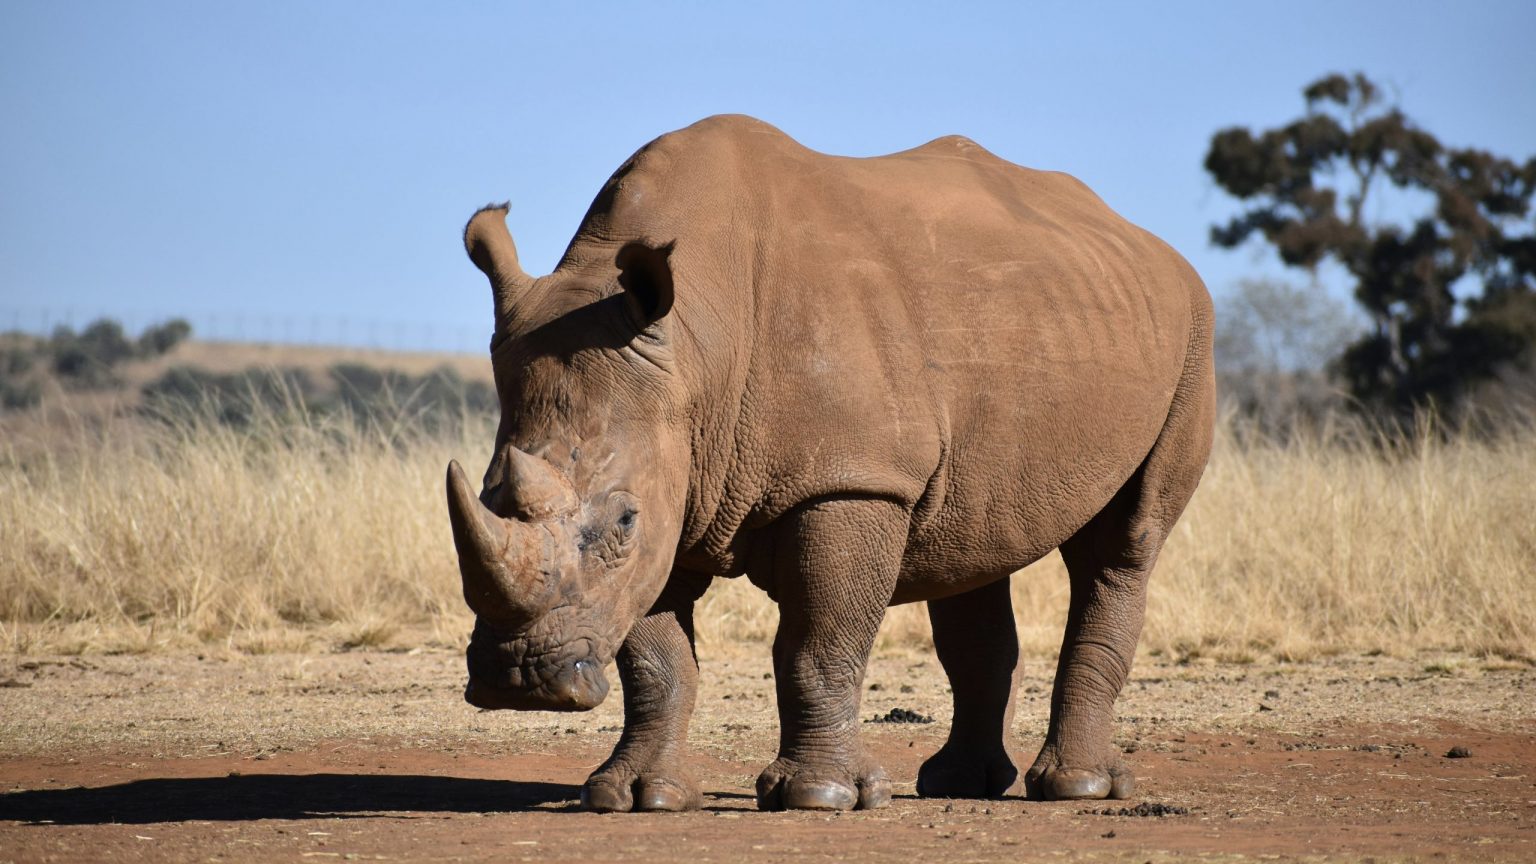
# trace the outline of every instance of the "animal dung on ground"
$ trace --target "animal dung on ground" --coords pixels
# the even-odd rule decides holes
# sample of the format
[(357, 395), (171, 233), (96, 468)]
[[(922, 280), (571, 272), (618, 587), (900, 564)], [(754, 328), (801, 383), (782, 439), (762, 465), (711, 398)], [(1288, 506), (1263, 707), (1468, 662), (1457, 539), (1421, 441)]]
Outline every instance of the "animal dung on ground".
[(905, 708), (897, 707), (892, 709), (884, 715), (878, 715), (865, 722), (871, 723), (908, 723), (925, 724), (933, 722), (933, 718)]
[(1188, 815), (1189, 809), (1185, 807), (1145, 801), (1133, 807), (1109, 808), (1095, 809), (1081, 812), (1092, 815), (1130, 817), (1153, 817), (1158, 818), (1175, 815)]

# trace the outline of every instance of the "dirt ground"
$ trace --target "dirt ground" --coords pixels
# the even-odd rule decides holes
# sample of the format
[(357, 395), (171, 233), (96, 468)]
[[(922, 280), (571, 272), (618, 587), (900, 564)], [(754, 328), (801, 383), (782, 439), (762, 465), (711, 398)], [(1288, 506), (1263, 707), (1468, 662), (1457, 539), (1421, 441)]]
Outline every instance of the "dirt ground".
[[(694, 766), (706, 793), (705, 809), (690, 814), (587, 814), (575, 810), (579, 784), (616, 741), (622, 712), (617, 694), (594, 712), (579, 715), (482, 713), (461, 702), (462, 660), (448, 651), (282, 656), (11, 657), (0, 659), (0, 861), (194, 861), (342, 860), (541, 861), (1105, 860), (1135, 862), (1177, 859), (1536, 860), (1536, 671), (1527, 665), (1460, 657), (1417, 658), (1344, 657), (1306, 664), (1214, 665), (1140, 662), (1120, 703), (1120, 743), (1139, 773), (1138, 795), (1125, 803), (918, 800), (912, 793), (917, 766), (943, 742), (949, 710), (945, 681), (934, 660), (923, 654), (877, 658), (869, 672), (863, 712), (867, 719), (899, 707), (936, 718), (934, 723), (865, 723), (864, 738), (896, 781), (897, 798), (885, 810), (841, 814), (757, 813), (751, 796), (755, 774), (774, 754), (776, 727), (766, 650), (704, 661), (700, 709), (693, 725)], [(1031, 757), (1044, 730), (1052, 667), (1032, 662), (1019, 695), (1018, 749)], [(1145, 803), (1173, 808), (1162, 815), (1118, 815), (1118, 809)]]

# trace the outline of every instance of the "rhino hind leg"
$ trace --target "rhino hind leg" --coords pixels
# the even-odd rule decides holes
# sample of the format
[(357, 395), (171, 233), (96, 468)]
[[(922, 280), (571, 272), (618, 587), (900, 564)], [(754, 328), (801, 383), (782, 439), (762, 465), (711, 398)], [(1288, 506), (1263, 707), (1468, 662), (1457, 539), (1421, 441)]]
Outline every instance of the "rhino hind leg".
[(708, 585), (711, 577), (675, 571), (657, 604), (633, 627), (616, 658), (624, 696), (625, 728), (613, 753), (588, 779), (580, 791), (583, 809), (600, 812), (679, 811), (700, 808), (702, 801), (698, 783), (686, 767), (686, 735), (696, 699), (698, 672), (693, 640), (693, 603)]
[(1114, 704), (1128, 676), (1144, 617), (1148, 578), (1165, 540), (1194, 492), (1209, 455), (1213, 433), (1214, 395), (1207, 331), (1200, 331), (1191, 351), (1165, 425), (1141, 466), (1100, 513), (1059, 548), (1072, 584), (1068, 616), (1052, 697), (1051, 714), (1045, 743), (1026, 777), (1026, 789), (1033, 799), (1128, 798), (1134, 791), (1134, 776), (1113, 743)]
[(962, 594), (927, 603), (936, 653), (950, 681), (955, 706), (949, 737), (943, 747), (920, 766), (916, 792), (923, 797), (956, 798), (992, 798), (1022, 791), (1020, 764), (1008, 746), (1018, 679), (1019, 648), (1010, 594), (1010, 580), (1006, 577)]
[[(1128, 675), (1142, 622), (1149, 565), (1107, 566), (1095, 543), (1081, 533), (1060, 548), (1071, 580), (1071, 602), (1052, 695), (1050, 720), (1044, 746), (1025, 777), (1028, 796), (1038, 800), (1128, 798), (1134, 791), (1134, 777), (1112, 742), (1115, 703)], [(1099, 528), (1113, 519), (1108, 513), (1095, 518)]]
[(780, 727), (779, 756), (759, 776), (756, 788), (760, 810), (806, 809), (823, 810), (873, 809), (888, 804), (892, 787), (883, 769), (864, 753), (859, 738), (859, 710), (863, 677), (876, 632), (894, 590), (909, 519), (907, 511), (890, 501), (874, 499), (831, 499), (814, 502), (784, 517), (775, 541), (772, 581), (782, 611), (773, 649)]

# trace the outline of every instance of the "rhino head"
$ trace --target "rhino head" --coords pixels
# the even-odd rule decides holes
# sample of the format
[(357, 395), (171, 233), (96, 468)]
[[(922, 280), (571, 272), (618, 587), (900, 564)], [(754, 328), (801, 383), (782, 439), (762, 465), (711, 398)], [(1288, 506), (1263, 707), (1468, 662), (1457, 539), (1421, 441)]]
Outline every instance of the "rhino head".
[(492, 284), (498, 322), (490, 351), (502, 413), (494, 449), (478, 495), (456, 461), (447, 468), (447, 500), (466, 601), (477, 617), (467, 654), (469, 681), (464, 698), (476, 707), (583, 711), (598, 706), (609, 690), (604, 671), (635, 621), (654, 603), (666, 582), (678, 541), (687, 472), (687, 436), (676, 432), (681, 405), (670, 346), (659, 322), (672, 307), (671, 246), (638, 242), (571, 264), (572, 252), (552, 275), (534, 279), (521, 270), (502, 206), (477, 212), (465, 229), (465, 249)]

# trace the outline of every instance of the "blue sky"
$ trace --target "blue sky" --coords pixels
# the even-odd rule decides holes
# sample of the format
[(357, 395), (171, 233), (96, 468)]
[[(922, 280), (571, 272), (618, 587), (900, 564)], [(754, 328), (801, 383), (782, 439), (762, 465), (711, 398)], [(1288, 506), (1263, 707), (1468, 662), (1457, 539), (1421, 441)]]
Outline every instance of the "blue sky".
[(511, 199), (510, 224), (530, 272), (551, 269), (598, 186), (627, 155), (652, 137), (717, 112), (753, 113), (819, 150), (861, 156), (903, 149), (947, 133), (966, 134), (1009, 160), (1078, 175), (1121, 213), (1173, 243), (1219, 293), (1244, 276), (1283, 272), (1261, 247), (1231, 253), (1210, 247), (1207, 228), (1237, 209), (1200, 168), (1212, 132), (1229, 125), (1278, 125), (1301, 112), (1300, 88), (1326, 72), (1362, 70), (1387, 87), (1410, 116), (1450, 145), (1478, 145), (1521, 160), (1536, 153), (1536, 2), (1048, 3), (762, 3), (36, 2), (9, 0), (0, 10), (0, 330), (112, 314), (131, 323), (184, 314), (205, 334), (415, 344), (480, 351), (490, 327), (489, 291), (458, 245), (462, 223), (480, 203)]

